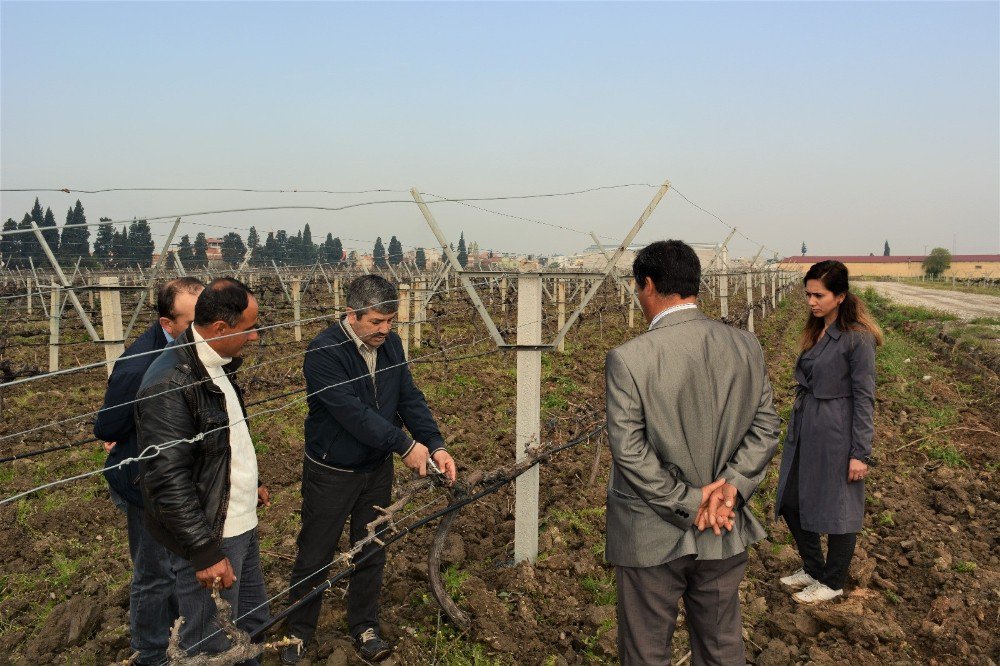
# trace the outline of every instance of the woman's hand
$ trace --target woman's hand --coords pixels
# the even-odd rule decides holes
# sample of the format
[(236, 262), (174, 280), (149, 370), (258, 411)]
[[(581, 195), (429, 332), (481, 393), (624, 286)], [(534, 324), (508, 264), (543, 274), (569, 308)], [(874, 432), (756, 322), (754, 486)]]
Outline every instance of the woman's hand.
[(868, 472), (868, 465), (857, 459), (852, 458), (849, 462), (848, 482), (852, 482), (864, 479)]

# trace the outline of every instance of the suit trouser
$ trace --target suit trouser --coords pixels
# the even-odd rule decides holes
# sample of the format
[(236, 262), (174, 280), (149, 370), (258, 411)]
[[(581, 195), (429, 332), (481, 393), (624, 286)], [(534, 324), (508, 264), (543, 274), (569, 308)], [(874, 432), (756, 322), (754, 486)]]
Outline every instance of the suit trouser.
[[(297, 554), (290, 581), (292, 588), (289, 601), (293, 603), (326, 579), (346, 521), (351, 518), (350, 539), (352, 545), (367, 535), (367, 524), (377, 517), (374, 506), (385, 507), (390, 505), (393, 474), (392, 458), (390, 457), (374, 472), (344, 472), (329, 468), (308, 459), (304, 461), (302, 488), (302, 525), (297, 541)], [(357, 560), (373, 554), (359, 564), (350, 576), (347, 599), (347, 620), (352, 637), (356, 637), (368, 628), (378, 627), (379, 598), (386, 555), (385, 550), (370, 542), (360, 553)], [(318, 596), (291, 614), (287, 622), (289, 632), (307, 642), (313, 638), (321, 609), (322, 597)], [(344, 568), (346, 562), (338, 562), (338, 569)]]
[(729, 666), (746, 664), (738, 590), (746, 569), (747, 556), (745, 552), (723, 560), (698, 560), (692, 554), (654, 567), (616, 567), (619, 658), (624, 666), (667, 665), (671, 663), (671, 644), (678, 613), (678, 601), (683, 596), (689, 630), (693, 665)]

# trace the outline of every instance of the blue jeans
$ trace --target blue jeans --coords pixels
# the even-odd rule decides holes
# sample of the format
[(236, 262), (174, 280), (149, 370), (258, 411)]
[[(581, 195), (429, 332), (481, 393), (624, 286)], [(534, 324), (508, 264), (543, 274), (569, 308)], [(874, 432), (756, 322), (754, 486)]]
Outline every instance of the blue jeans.
[(111, 488), (111, 501), (126, 514), (130, 556), (133, 566), (133, 572), (130, 588), (130, 643), (132, 650), (138, 653), (138, 659), (140, 664), (159, 664), (165, 660), (170, 629), (178, 614), (178, 605), (174, 589), (175, 579), (170, 560), (170, 553), (152, 537), (143, 524), (143, 509), (127, 502)]
[[(221, 549), (230, 562), (237, 579), (230, 589), (222, 589), (219, 594), (231, 604), (234, 621), (239, 629), (251, 633), (265, 623), (269, 617), (268, 603), (260, 564), (258, 535), (256, 528), (243, 534), (222, 540)], [(209, 590), (201, 586), (196, 578), (194, 569), (189, 561), (171, 553), (171, 560), (176, 576), (176, 588), (180, 615), (186, 618), (180, 633), (180, 647), (190, 651), (189, 655), (201, 653), (216, 654), (230, 648), (230, 640), (215, 624), (216, 607)], [(256, 659), (245, 663), (260, 664)]]

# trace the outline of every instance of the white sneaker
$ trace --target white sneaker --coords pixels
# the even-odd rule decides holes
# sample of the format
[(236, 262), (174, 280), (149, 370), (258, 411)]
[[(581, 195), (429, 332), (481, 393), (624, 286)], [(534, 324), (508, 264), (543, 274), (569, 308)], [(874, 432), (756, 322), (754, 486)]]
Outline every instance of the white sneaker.
[(801, 591), (792, 595), (794, 600), (799, 603), (806, 604), (811, 604), (828, 601), (843, 594), (843, 589), (834, 590), (819, 582), (814, 582)]
[(802, 589), (814, 583), (819, 582), (801, 568), (791, 575), (780, 578), (781, 584), (794, 589)]

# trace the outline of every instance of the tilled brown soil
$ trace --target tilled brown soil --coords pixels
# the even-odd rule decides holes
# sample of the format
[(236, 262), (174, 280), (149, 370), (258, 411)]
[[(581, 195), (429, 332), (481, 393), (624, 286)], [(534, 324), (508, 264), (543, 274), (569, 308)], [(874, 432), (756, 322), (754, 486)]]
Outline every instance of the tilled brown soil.
[[(995, 628), (1000, 622), (1000, 564), (998, 543), (1000, 498), (994, 484), (1000, 441), (986, 431), (1000, 432), (995, 377), (970, 378), (923, 347), (933, 377), (925, 383), (880, 376), (875, 452), (879, 462), (869, 479), (869, 509), (845, 598), (817, 608), (796, 606), (776, 580), (799, 566), (786, 529), (772, 518), (777, 459), (754, 504), (769, 528), (770, 539), (753, 549), (743, 592), (748, 657), (756, 664), (829, 663), (990, 664), (1000, 660)], [(428, 593), (426, 559), (434, 527), (416, 532), (390, 547), (383, 596), (383, 633), (396, 644), (395, 663), (580, 663), (616, 661), (613, 572), (603, 563), (604, 498), (609, 459), (606, 443), (596, 439), (560, 453), (541, 469), (540, 556), (535, 566), (512, 566), (514, 493), (509, 487), (463, 510), (452, 527), (444, 558), (448, 588), (474, 620), (470, 631), (460, 636)], [(0, 510), (0, 663), (106, 663), (127, 658), (128, 561), (122, 516), (110, 505), (100, 477)], [(493, 469), (513, 460), (514, 357), (499, 353), (472, 359), (413, 365), (462, 472)], [(603, 420), (603, 358), (609, 348), (636, 334), (610, 308), (590, 310), (569, 338), (567, 355), (546, 354), (543, 366), (543, 441), (564, 442)], [(261, 472), (273, 495), (273, 506), (262, 512), (260, 528), (265, 579), (272, 595), (286, 588), (298, 525), (303, 410), (300, 404), (253, 421)], [(759, 326), (781, 413), (788, 414), (797, 310), (780, 310)], [(360, 663), (345, 638), (343, 584), (327, 594), (316, 646), (311, 646), (311, 664)], [(13, 478), (2, 477), (2, 496), (73, 470), (98, 464), (103, 456), (91, 448), (13, 464)], [(90, 394), (90, 379), (71, 380), (20, 405), (16, 424), (6, 422), (17, 396), (7, 398), (4, 431), (49, 419), (74, 391)], [(252, 375), (250, 401), (300, 387), (300, 358)], [(956, 409), (957, 420), (943, 439), (961, 455), (961, 463), (947, 462), (915, 441), (932, 425), (933, 409)], [(437, 341), (469, 339), (469, 326), (425, 327), (429, 347), (414, 355), (438, 353)], [(416, 497), (409, 508), (416, 518), (446, 504), (442, 491), (430, 490)], [(688, 652), (683, 622), (674, 643), (678, 660)], [(286, 404), (294, 395), (257, 409)], [(489, 348), (484, 344), (449, 356)], [(906, 396), (920, 395), (916, 409)], [(285, 607), (280, 597), (271, 612)]]

